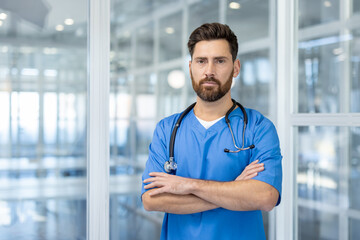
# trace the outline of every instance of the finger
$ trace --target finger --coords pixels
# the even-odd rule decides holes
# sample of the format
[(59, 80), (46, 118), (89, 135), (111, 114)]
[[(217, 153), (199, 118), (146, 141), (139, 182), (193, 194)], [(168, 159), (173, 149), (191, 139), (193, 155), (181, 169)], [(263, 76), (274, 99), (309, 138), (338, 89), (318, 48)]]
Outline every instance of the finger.
[(252, 162), (247, 166), (253, 165), (259, 162), (259, 160), (256, 160)]
[(255, 164), (259, 162), (259, 159), (256, 159), (256, 160), (250, 163), (249, 165)]
[(254, 173), (252, 174), (247, 176), (242, 180), (248, 180), (253, 178), (257, 176), (258, 174), (259, 173)]
[(154, 190), (149, 193), (149, 196), (154, 196), (165, 192), (166, 191), (162, 188), (158, 188)]
[(264, 167), (262, 165), (259, 165), (249, 168), (244, 169), (244, 170), (241, 174), (240, 176), (248, 175), (250, 172), (250, 174), (256, 171), (257, 172), (264, 170)]
[(155, 177), (158, 176), (164, 176), (168, 175), (168, 174), (161, 172), (152, 172), (148, 174), (150, 175), (149, 176)]
[(264, 164), (262, 163), (258, 164), (255, 164), (250, 166), (250, 165), (245, 168), (245, 170), (250, 170), (256, 168), (260, 168), (264, 166)]
[(143, 181), (143, 183), (148, 183), (156, 181), (160, 181), (162, 179), (158, 177), (150, 177), (152, 178), (148, 178)]
[(245, 167), (251, 167), (259, 165), (263, 165), (265, 163), (260, 163), (257, 161), (259, 160), (255, 161)]
[(143, 180), (143, 183), (148, 183), (154, 181), (154, 178), (150, 178)]
[(165, 185), (158, 183), (155, 182), (151, 183), (147, 185), (144, 186), (144, 189), (149, 189), (157, 187), (162, 187)]
[(264, 167), (263, 166), (259, 166), (259, 167), (247, 170), (246, 173), (246, 175), (253, 174), (255, 172), (260, 172), (264, 170)]

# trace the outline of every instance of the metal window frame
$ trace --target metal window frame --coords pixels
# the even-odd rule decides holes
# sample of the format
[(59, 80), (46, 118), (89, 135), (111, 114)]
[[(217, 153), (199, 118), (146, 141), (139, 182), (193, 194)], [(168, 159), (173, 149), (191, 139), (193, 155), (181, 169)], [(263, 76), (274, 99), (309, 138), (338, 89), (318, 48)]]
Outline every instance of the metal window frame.
[(109, 150), (109, 108), (110, 70), (110, 0), (88, 0), (88, 60), (87, 121), (87, 240), (109, 240), (109, 159), (110, 155)]
[(296, 164), (293, 160), (293, 133), (290, 121), (290, 115), (293, 110), (294, 102), (294, 89), (296, 78), (294, 72), (297, 62), (295, 54), (296, 44), (296, 34), (295, 27), (297, 26), (295, 19), (297, 0), (277, 0), (277, 63), (276, 67), (277, 81), (277, 91), (278, 95), (277, 102), (277, 128), (280, 141), (282, 146), (283, 164), (283, 177), (282, 202), (280, 206), (276, 208), (276, 239), (281, 240), (296, 239), (296, 211), (294, 211), (296, 204), (296, 199), (294, 194), (296, 193), (295, 184), (295, 174)]

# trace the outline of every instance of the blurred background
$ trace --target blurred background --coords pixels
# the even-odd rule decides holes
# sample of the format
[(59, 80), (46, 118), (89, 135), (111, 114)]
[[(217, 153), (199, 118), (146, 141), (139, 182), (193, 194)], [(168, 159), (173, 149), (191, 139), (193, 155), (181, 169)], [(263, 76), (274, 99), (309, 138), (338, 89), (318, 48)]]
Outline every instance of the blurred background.
[[(86, 239), (86, 211), (87, 136), (86, 132), (88, 77), (88, 20), (89, 2), (85, 0), (0, 0), (0, 236), (0, 240)], [(163, 214), (144, 212), (140, 199), (140, 182), (155, 125), (163, 117), (182, 111), (195, 100), (188, 71), (189, 56), (186, 43), (189, 35), (197, 27), (206, 22), (220, 22), (228, 24), (238, 37), (241, 74), (233, 81), (232, 96), (246, 107), (257, 109), (277, 125), (277, 49), (283, 47), (276, 44), (277, 23), (276, 0), (186, 0), (111, 0), (110, 71), (110, 170), (110, 239), (159, 239)], [(291, 123), (293, 156), (283, 161), (293, 161), (295, 168), (290, 170), (296, 180), (292, 190), (296, 205), (294, 209), (295, 225), (294, 239), (360, 239), (360, 123), (352, 123), (352, 117), (360, 112), (360, 0), (298, 0), (294, 11), (296, 28), (295, 70), (290, 92), (292, 106)], [(275, 210), (263, 214), (267, 238), (276, 239)]]

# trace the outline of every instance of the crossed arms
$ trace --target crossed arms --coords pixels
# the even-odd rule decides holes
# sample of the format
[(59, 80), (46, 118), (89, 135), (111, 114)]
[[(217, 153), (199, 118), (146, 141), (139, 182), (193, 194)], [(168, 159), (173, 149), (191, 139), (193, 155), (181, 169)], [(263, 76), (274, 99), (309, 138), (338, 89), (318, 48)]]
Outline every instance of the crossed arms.
[(256, 163), (259, 161), (255, 161), (246, 167), (244, 171), (233, 181), (227, 182), (223, 182), (203, 180), (186, 178), (159, 172), (153, 172), (149, 174), (151, 178), (145, 179), (143, 183), (149, 183), (144, 187), (149, 190), (142, 195), (143, 204), (145, 209), (149, 211), (158, 211), (179, 214), (190, 214), (215, 209), (219, 207), (236, 211), (244, 211), (259, 210), (270, 211), (276, 205), (279, 195), (278, 191), (272, 186), (264, 182), (250, 179), (257, 175), (257, 173), (264, 170), (264, 165)]

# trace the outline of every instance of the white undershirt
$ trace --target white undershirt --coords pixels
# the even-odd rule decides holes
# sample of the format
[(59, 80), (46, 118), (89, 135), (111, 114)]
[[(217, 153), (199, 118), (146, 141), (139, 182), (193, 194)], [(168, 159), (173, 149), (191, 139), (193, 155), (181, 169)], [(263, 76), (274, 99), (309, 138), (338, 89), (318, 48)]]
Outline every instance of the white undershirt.
[(224, 116), (212, 121), (206, 121), (201, 119), (196, 116), (196, 117), (198, 120), (204, 127), (206, 129), (210, 128), (210, 127), (220, 120), (225, 117), (226, 116)]

